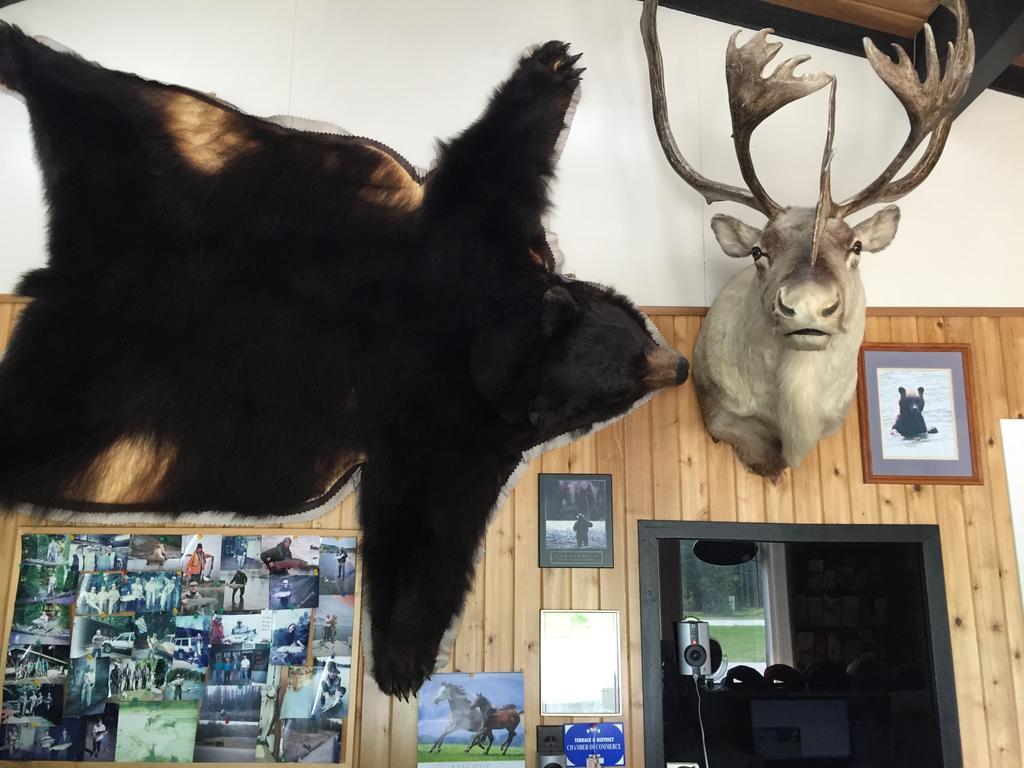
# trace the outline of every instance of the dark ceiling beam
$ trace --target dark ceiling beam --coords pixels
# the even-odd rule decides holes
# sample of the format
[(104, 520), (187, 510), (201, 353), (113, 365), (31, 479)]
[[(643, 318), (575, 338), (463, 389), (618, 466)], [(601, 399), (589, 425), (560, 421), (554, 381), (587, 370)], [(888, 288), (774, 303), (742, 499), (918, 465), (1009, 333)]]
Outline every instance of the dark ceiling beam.
[[(890, 50), (893, 43), (901, 45), (908, 53), (915, 50), (915, 41), (860, 26), (775, 5), (765, 0), (660, 0), (661, 6), (749, 29), (773, 28), (779, 36), (863, 57), (863, 37), (870, 37), (880, 50)], [(960, 108), (960, 112), (986, 88), (990, 87), (1019, 96), (1024, 96), (1024, 68), (1009, 65), (1024, 49), (1024, 0), (967, 0), (976, 42), (976, 65), (971, 85)], [(952, 40), (955, 35), (955, 23), (952, 15), (940, 5), (930, 20), (940, 46), (940, 56), (944, 59), (945, 40)]]
[[(975, 67), (970, 86), (958, 108), (959, 115), (987, 88), (992, 87), (1020, 95), (1024, 93), (1019, 87), (1024, 81), (1024, 74), (1019, 67), (1012, 67), (1012, 63), (1024, 50), (1024, 0), (967, 0), (971, 26), (974, 34), (976, 53)], [(941, 56), (945, 58), (946, 42), (954, 40), (956, 32), (955, 16), (940, 4), (928, 19), (936, 38)], [(918, 34), (916, 41), (916, 53), (922, 52), (923, 34)], [(920, 64), (924, 58), (918, 54), (916, 61)]]

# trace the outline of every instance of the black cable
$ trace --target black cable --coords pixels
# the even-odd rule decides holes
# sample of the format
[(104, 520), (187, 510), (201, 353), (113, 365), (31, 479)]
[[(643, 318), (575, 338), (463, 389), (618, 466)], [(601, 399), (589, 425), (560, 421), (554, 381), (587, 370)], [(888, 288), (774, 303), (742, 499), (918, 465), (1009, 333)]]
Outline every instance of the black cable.
[(704, 768), (711, 768), (708, 756), (706, 738), (702, 719), (700, 689), (700, 684), (697, 673), (694, 673), (693, 677), (697, 700), (697, 709), (704, 760)]

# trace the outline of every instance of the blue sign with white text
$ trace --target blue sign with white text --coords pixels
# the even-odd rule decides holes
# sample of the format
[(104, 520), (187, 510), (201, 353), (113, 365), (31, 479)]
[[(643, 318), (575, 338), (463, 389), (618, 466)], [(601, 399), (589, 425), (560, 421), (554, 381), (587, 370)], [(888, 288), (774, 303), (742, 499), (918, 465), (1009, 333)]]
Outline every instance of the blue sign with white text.
[(625, 740), (623, 723), (602, 722), (589, 724), (566, 724), (564, 734), (564, 747), (569, 766), (586, 768), (588, 756), (594, 754), (600, 757), (602, 766), (625, 766)]

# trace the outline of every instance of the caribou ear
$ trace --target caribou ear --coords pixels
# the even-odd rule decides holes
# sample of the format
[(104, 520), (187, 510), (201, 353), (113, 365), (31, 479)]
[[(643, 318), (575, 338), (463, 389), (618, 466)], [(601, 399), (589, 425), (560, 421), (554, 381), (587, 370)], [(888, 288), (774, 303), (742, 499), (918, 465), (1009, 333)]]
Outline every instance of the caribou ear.
[(900, 216), (899, 208), (893, 204), (883, 208), (867, 219), (854, 227), (853, 232), (854, 239), (861, 243), (861, 250), (869, 252), (877, 252), (882, 250), (890, 244), (896, 233)]
[(751, 255), (751, 250), (758, 241), (761, 231), (733, 217), (722, 214), (717, 214), (712, 217), (711, 227), (719, 244), (727, 255), (734, 258), (746, 257)]

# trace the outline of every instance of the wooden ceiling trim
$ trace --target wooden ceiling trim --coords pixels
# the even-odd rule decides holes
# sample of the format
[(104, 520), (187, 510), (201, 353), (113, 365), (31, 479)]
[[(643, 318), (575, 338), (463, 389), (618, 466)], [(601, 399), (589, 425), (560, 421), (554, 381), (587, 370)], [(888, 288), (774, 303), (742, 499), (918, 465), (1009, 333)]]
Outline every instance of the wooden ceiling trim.
[(815, 15), (906, 38), (912, 38), (920, 28), (926, 16), (922, 17), (858, 0), (767, 0), (772, 4)]

